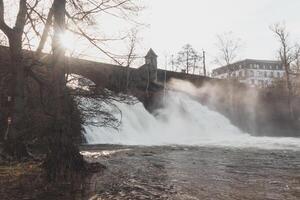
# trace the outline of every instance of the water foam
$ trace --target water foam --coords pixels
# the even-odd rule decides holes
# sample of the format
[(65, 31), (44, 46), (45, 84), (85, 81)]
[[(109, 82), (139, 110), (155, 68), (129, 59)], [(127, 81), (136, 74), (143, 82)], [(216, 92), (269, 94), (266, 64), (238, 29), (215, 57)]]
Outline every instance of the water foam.
[(300, 150), (300, 138), (283, 138), (261, 137), (255, 137), (243, 132), (231, 124), (227, 118), (217, 112), (213, 111), (202, 105), (197, 101), (182, 93), (173, 92), (169, 92), (164, 100), (165, 106), (151, 114), (144, 107), (142, 103), (138, 103), (134, 105), (129, 105), (115, 102), (122, 112), (122, 125), (118, 130), (110, 128), (100, 127), (85, 127), (86, 131), (86, 139), (89, 144), (111, 144), (134, 145), (186, 145), (209, 146), (219, 146), (232, 147), (247, 148), (282, 149), (289, 149)]

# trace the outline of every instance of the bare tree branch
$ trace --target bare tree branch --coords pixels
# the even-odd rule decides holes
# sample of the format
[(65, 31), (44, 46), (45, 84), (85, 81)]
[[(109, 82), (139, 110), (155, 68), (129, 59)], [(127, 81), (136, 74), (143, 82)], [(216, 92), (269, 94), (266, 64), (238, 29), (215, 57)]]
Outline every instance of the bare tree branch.
[(217, 35), (217, 41), (216, 45), (218, 49), (219, 53), (219, 55), (215, 60), (216, 63), (222, 65), (227, 65), (232, 64), (233, 61), (237, 58), (238, 52), (240, 49), (242, 45), (240, 39), (234, 37), (232, 33), (233, 32), (226, 32), (226, 33), (219, 35)]
[(290, 78), (291, 72), (291, 64), (296, 58), (295, 54), (298, 54), (298, 49), (295, 50), (293, 46), (290, 45), (289, 38), (289, 31), (288, 33), (285, 26), (286, 25), (277, 23), (270, 27), (271, 30), (275, 35), (277, 37), (280, 44), (280, 47), (278, 51), (279, 56), (283, 66), (285, 70), (286, 84), (288, 92), (288, 100), (287, 105), (289, 110), (290, 118), (293, 119), (295, 118), (293, 105), (293, 101), (292, 100), (294, 95), (293, 94), (293, 87), (291, 77)]
[(88, 35), (87, 34), (84, 30), (81, 29), (74, 19), (71, 18), (70, 13), (69, 15), (67, 11), (66, 13), (67, 17), (69, 17), (73, 22), (76, 27), (82, 35), (85, 38), (94, 46), (107, 56), (113, 60), (115, 62), (120, 65), (122, 65), (121, 63), (112, 56), (106, 51), (102, 48)]
[(26, 0), (20, 0), (19, 6), (19, 10), (16, 21), (15, 26), (13, 29), (19, 34), (23, 34), (24, 27), (26, 23), (27, 7)]
[(36, 51), (36, 56), (37, 54), (38, 58), (41, 53), (44, 47), (48, 37), (52, 22), (53, 12), (53, 7), (50, 8), (50, 9), (47, 17), (45, 26), (42, 34), (41, 39), (39, 43), (39, 45)]

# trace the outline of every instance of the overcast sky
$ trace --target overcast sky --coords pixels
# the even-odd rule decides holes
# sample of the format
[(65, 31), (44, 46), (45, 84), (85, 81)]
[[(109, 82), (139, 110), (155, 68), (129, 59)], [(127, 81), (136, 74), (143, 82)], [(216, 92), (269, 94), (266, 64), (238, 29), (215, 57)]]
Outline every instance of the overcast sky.
[(159, 56), (160, 67), (163, 68), (166, 54), (170, 55), (178, 52), (183, 45), (187, 43), (192, 44), (199, 52), (203, 49), (207, 50), (208, 63), (212, 69), (213, 65), (210, 63), (217, 53), (215, 45), (216, 41), (216, 35), (225, 32), (231, 31), (244, 42), (244, 46), (240, 55), (241, 59), (247, 58), (260, 59), (272, 59), (276, 58), (276, 53), (277, 43), (269, 28), (270, 25), (279, 22), (285, 22), (286, 26), (294, 40), (300, 41), (300, 0), (187, 0), (183, 1), (179, 0), (144, 0), (146, 7), (142, 15), (142, 19), (145, 23), (149, 24), (149, 28), (145, 29), (141, 34), (143, 38), (141, 42), (144, 51), (151, 47), (156, 51)]
[[(278, 22), (284, 22), (291, 35), (291, 40), (296, 41), (300, 43), (300, 0), (183, 0), (137, 0), (146, 7), (141, 13), (138, 21), (148, 25), (139, 32), (139, 44), (137, 48), (139, 56), (144, 56), (151, 47), (159, 55), (159, 67), (164, 69), (166, 54), (170, 58), (172, 54), (176, 54), (181, 48), (185, 44), (189, 43), (199, 52), (204, 49), (207, 53), (207, 64), (210, 70), (217, 66), (212, 62), (217, 54), (216, 41), (216, 35), (226, 32), (232, 31), (235, 36), (241, 39), (244, 45), (239, 55), (239, 59), (251, 58), (254, 59), (276, 59), (276, 51), (278, 44), (276, 39), (268, 26)], [(126, 32), (133, 26), (122, 20), (114, 19), (111, 15), (103, 16), (101, 15), (96, 26), (91, 28), (99, 29), (101, 33), (108, 36)], [(99, 55), (99, 51), (91, 48), (83, 48), (88, 58), (103, 61), (107, 61), (103, 56)], [(113, 46), (114, 50), (123, 52), (126, 47), (126, 43), (116, 42)], [(75, 48), (83, 49), (76, 38), (68, 37), (69, 43)], [(11, 10), (12, 6), (8, 6), (6, 15), (17, 15)]]

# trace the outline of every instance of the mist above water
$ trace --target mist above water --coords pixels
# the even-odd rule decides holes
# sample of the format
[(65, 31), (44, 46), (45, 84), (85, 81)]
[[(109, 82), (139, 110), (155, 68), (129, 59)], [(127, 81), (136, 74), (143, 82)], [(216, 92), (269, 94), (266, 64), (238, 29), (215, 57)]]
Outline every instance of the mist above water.
[(219, 146), (232, 147), (247, 148), (251, 147), (255, 148), (274, 149), (291, 149), (300, 150), (300, 138), (282, 138), (260, 137), (255, 137), (243, 132), (231, 124), (229, 120), (222, 115), (209, 109), (187, 95), (179, 92), (168, 92), (163, 100), (165, 103), (164, 107), (155, 111), (151, 115), (144, 107), (142, 103), (138, 103), (134, 105), (116, 103), (119, 108), (122, 112), (122, 124), (118, 130), (111, 128), (89, 126), (85, 127), (86, 131), (86, 139), (89, 144), (111, 144), (134, 145), (185, 145), (208, 146)]

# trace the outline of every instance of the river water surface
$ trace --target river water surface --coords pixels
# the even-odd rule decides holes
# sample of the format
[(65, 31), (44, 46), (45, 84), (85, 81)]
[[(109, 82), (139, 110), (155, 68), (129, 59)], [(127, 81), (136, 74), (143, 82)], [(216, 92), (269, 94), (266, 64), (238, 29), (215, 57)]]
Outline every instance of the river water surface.
[(98, 162), (108, 167), (100, 174), (95, 174), (89, 181), (89, 190), (88, 195), (91, 200), (110, 199), (210, 199), (214, 200), (239, 199), (283, 200), (285, 199), (300, 200), (300, 138), (255, 137), (243, 132), (231, 124), (229, 120), (222, 115), (209, 109), (187, 95), (180, 93), (169, 92), (165, 99), (165, 106), (150, 114), (141, 103), (130, 105), (116, 103), (122, 112), (122, 125), (118, 130), (109, 128), (86, 127), (86, 138), (89, 145), (82, 147), (82, 153), (86, 159), (92, 162)]
[(104, 164), (108, 168), (100, 174), (95, 174), (90, 180), (89, 198), (94, 199), (199, 199), (259, 199), (263, 200), (268, 199), (280, 200), (287, 199), (296, 200), (300, 199), (300, 162), (299, 151), (287, 150), (270, 150), (250, 148), (243, 148), (196, 147), (186, 146), (150, 147), (143, 147), (104, 145), (83, 147), (83, 153), (87, 160)]

